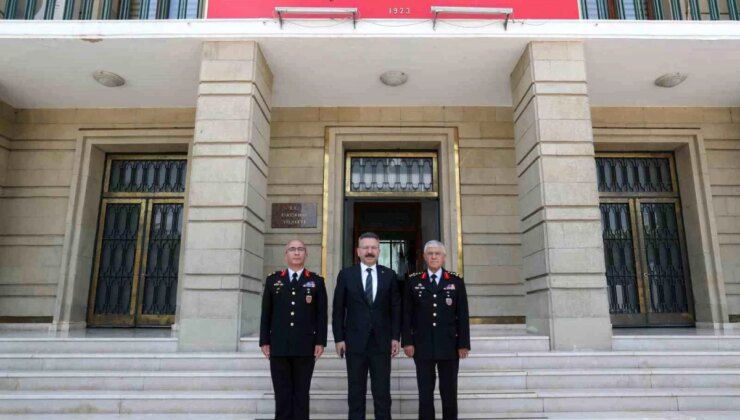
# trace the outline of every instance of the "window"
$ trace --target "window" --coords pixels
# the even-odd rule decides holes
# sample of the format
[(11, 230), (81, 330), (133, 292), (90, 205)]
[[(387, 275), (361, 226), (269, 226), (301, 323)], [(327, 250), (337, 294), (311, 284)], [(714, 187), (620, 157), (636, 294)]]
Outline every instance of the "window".
[(437, 196), (437, 157), (435, 152), (397, 152), (393, 153), (377, 152), (349, 152), (346, 161), (346, 196), (353, 196), (399, 196)]
[(582, 18), (587, 19), (647, 20), (681, 20), (685, 19), (696, 20), (740, 20), (738, 0), (582, 0)]

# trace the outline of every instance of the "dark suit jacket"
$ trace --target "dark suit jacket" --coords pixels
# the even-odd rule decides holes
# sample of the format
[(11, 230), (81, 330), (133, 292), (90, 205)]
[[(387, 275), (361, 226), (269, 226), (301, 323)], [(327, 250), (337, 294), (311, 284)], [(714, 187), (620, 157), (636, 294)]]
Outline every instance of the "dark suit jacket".
[(278, 271), (268, 276), (263, 294), (259, 346), (271, 344), (271, 356), (281, 357), (290, 356), (314, 356), (314, 346), (319, 345), (327, 346), (327, 320), (328, 299), (324, 279), (320, 276), (305, 269), (295, 284), (291, 284), (287, 269), (282, 271)]
[(462, 278), (458, 274), (444, 270), (438, 286), (432, 284), (427, 271), (416, 273), (410, 276), (405, 288), (403, 306), (403, 346), (414, 345), (416, 350), (413, 358), (437, 360), (458, 359), (458, 349), (466, 348), (470, 350), (470, 333), (468, 304), (465, 286)]
[(371, 306), (365, 297), (361, 272), (361, 266), (358, 264), (341, 270), (337, 277), (333, 303), (333, 331), (336, 342), (345, 342), (347, 353), (359, 354), (364, 353), (371, 330), (375, 335), (378, 345), (382, 348), (387, 348), (390, 354), (391, 340), (399, 340), (401, 323), (401, 297), (395, 272), (387, 267), (377, 265), (378, 287), (375, 299)]

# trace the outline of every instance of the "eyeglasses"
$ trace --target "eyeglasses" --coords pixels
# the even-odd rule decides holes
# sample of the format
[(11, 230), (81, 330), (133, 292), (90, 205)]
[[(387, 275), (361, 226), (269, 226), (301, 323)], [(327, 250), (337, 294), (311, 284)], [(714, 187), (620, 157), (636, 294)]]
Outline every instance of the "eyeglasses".
[(302, 253), (306, 251), (306, 248), (304, 247), (290, 247), (285, 251), (293, 253), (294, 252)]

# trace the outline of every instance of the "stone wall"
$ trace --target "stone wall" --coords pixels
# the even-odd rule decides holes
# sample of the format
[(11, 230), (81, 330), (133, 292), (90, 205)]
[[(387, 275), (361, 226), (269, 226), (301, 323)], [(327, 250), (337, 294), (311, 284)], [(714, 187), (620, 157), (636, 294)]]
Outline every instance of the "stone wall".
[[(297, 234), (309, 247), (309, 269), (320, 271), (321, 251), (324, 147), (325, 129), (329, 126), (451, 126), (459, 129), (460, 149), (464, 272), (470, 289), (472, 312), (474, 316), (524, 316), (523, 293), (520, 276), (521, 262), (517, 215), (517, 191), (513, 139), (512, 112), (510, 108), (465, 107), (400, 108), (274, 108), (271, 130), (268, 188), (267, 226), (265, 238), (265, 273), (282, 268), (283, 243)], [(0, 270), (0, 316), (52, 317), (60, 269), (63, 237), (77, 137), (81, 129), (100, 128), (193, 127), (194, 109), (16, 110), (0, 102)], [(729, 313), (740, 315), (740, 108), (608, 108), (594, 107), (592, 114), (594, 127), (675, 127), (699, 128), (705, 140)], [(318, 226), (314, 230), (270, 229), (269, 205), (275, 202), (316, 202), (318, 209)]]
[(329, 126), (369, 126), (400, 127), (406, 126), (457, 127), (459, 135), (464, 269), (473, 316), (523, 316), (522, 299), (523, 293), (519, 274), (521, 263), (517, 213), (517, 192), (514, 153), (512, 112), (510, 108), (478, 107), (364, 107), (360, 108), (274, 108), (273, 116), (268, 184), (268, 205), (277, 202), (314, 202), (318, 204), (318, 225), (316, 229), (272, 229), (268, 220), (265, 255), (265, 273), (283, 267), (283, 246), (288, 239), (297, 236), (307, 242), (309, 253), (309, 269), (319, 270), (321, 266), (321, 210), (323, 195), (323, 174), (325, 129)]
[[(11, 145), (14, 134), (15, 110), (10, 106), (0, 100), (0, 216), (5, 214), (6, 202), (3, 198), (7, 181), (7, 172)], [(4, 309), (8, 305), (12, 304), (9, 300), (16, 300), (10, 296), (16, 296), (18, 289), (18, 283), (21, 283), (21, 279), (17, 277), (13, 271), (12, 267), (5, 267), (9, 263), (5, 250), (12, 246), (12, 238), (7, 237), (5, 232), (7, 228), (2, 222), (3, 218), (0, 217), (0, 316), (7, 316), (9, 312)]]
[(1, 101), (0, 102), (0, 194), (2, 194), (2, 190), (5, 185), (6, 179), (6, 174), (10, 150), (10, 146), (14, 133), (13, 134), (15, 119), (15, 111), (12, 107)]
[[(592, 119), (595, 127), (698, 128), (704, 140), (714, 207), (714, 213), (721, 253), (721, 260), (727, 300), (727, 311), (730, 315), (731, 320), (740, 321), (740, 108), (617, 108), (592, 108)], [(679, 173), (679, 184), (683, 174)]]
[[(85, 129), (110, 129), (160, 127), (193, 127), (194, 109), (62, 109), (58, 110), (17, 110), (13, 142), (0, 138), (0, 178), (2, 180), (3, 153), (7, 153), (7, 169), (0, 198), (0, 316), (25, 317), (49, 317), (53, 315), (59, 278), (70, 191), (75, 160), (78, 134)], [(0, 113), (5, 119), (0, 118), (0, 136), (12, 112), (5, 107), (0, 107)], [(8, 152), (1, 150), (7, 145)]]

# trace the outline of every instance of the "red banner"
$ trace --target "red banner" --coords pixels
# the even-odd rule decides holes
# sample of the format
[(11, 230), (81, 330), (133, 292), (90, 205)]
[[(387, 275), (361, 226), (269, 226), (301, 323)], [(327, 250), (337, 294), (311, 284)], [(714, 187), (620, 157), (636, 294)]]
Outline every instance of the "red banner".
[[(578, 0), (209, 0), (207, 18), (276, 18), (275, 7), (353, 7), (358, 9), (358, 19), (432, 19), (431, 6), (484, 7), (513, 8), (512, 19), (579, 19)], [(490, 16), (480, 15), (456, 15), (443, 14), (439, 18), (484, 18)], [(291, 15), (290, 17), (312, 18), (331, 17), (314, 15), (308, 16)]]

